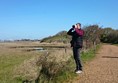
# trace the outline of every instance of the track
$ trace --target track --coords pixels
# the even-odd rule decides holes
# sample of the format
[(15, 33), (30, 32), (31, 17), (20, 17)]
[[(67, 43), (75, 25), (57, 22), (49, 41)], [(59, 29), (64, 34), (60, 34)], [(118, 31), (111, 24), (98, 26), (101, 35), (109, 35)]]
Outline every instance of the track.
[(96, 55), (95, 59), (85, 65), (84, 64), (84, 68), (83, 73), (78, 76), (77, 79), (76, 79), (72, 82), (70, 83), (118, 83), (118, 46), (110, 45), (103, 45), (99, 51)]

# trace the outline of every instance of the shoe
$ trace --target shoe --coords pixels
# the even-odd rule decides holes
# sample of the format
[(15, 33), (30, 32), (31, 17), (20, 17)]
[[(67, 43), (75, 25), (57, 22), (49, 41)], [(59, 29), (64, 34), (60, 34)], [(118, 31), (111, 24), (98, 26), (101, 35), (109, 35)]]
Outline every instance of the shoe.
[(78, 74), (82, 73), (82, 70), (79, 70), (74, 73)]

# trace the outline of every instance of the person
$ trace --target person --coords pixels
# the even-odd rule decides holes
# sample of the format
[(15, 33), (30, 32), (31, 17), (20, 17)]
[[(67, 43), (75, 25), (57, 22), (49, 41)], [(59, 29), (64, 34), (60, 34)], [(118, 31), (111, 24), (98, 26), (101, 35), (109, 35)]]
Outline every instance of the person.
[(76, 70), (75, 71), (78, 75), (78, 73), (82, 73), (82, 65), (80, 55), (80, 51), (83, 46), (83, 38), (84, 32), (81, 28), (81, 24), (80, 23), (76, 23), (78, 24), (72, 26), (72, 27), (67, 33), (67, 34), (72, 36), (72, 40), (70, 41), (71, 45), (71, 46), (73, 49), (73, 54), (76, 65)]

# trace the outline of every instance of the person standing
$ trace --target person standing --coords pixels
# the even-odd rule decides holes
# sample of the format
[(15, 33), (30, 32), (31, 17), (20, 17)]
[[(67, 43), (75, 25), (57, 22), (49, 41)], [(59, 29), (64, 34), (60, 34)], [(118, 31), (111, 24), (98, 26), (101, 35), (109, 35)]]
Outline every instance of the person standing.
[(82, 65), (80, 55), (80, 51), (83, 46), (83, 38), (84, 32), (81, 28), (81, 24), (80, 23), (76, 23), (78, 24), (72, 26), (72, 27), (67, 33), (67, 34), (72, 36), (72, 40), (70, 41), (71, 45), (71, 46), (73, 49), (73, 54), (76, 65), (76, 70), (75, 71), (78, 75), (78, 73), (82, 73)]

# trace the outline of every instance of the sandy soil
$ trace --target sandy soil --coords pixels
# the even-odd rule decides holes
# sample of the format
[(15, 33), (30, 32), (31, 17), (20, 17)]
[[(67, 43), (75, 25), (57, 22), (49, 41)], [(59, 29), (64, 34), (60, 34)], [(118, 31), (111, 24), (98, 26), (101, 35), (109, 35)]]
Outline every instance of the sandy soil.
[(99, 51), (96, 55), (96, 58), (94, 59), (90, 62), (85, 65), (84, 64), (84, 68), (83, 73), (79, 74), (77, 78), (72, 82), (70, 83), (118, 83), (118, 46), (110, 45), (103, 45)]

